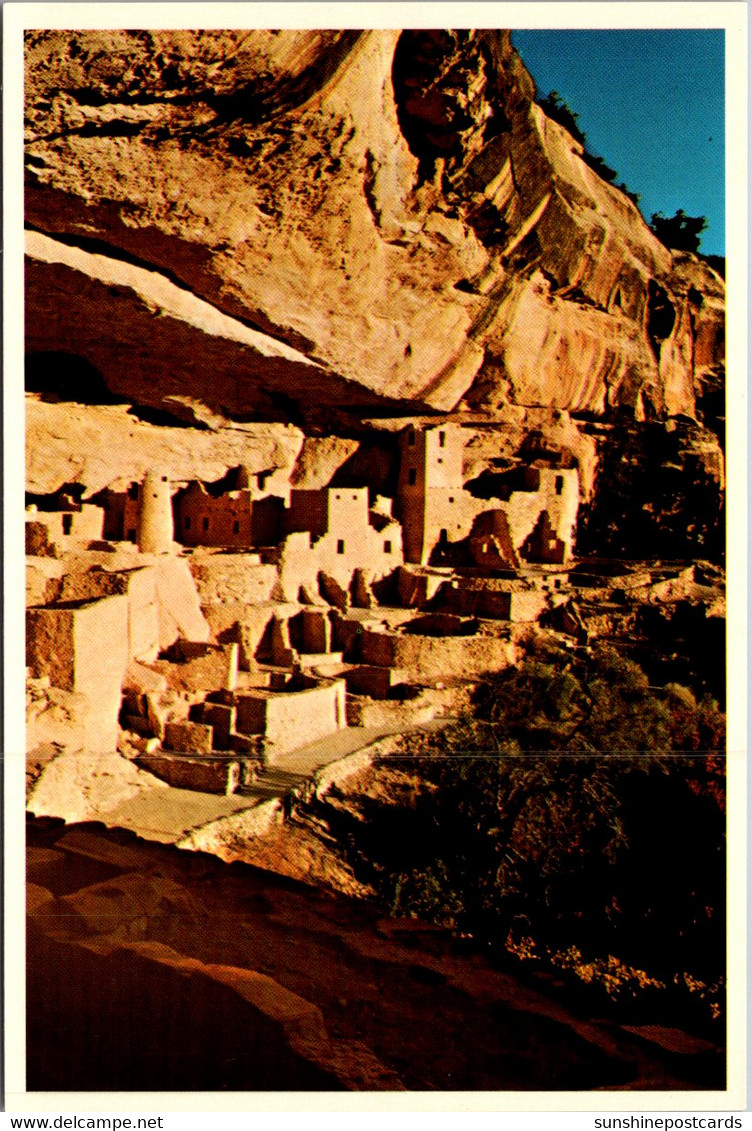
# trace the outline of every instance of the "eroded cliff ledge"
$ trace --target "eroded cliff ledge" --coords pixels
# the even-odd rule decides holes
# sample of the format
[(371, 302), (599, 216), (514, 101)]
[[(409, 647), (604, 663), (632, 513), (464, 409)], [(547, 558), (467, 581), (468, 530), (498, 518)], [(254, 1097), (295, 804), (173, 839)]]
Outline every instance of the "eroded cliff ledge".
[(97, 367), (109, 389), (124, 397), (189, 418), (202, 412), (238, 420), (260, 413), (289, 419), (326, 406), (393, 413), (473, 407), (493, 416), (509, 405), (544, 406), (600, 415), (619, 405), (641, 417), (694, 416), (723, 371), (723, 283), (695, 256), (675, 257), (655, 239), (632, 202), (583, 162), (580, 145), (533, 102), (534, 86), (504, 32), (293, 31), (29, 32), (27, 48), (27, 216), (30, 227), (27, 319), (28, 345), (43, 372), (48, 351), (78, 355)]

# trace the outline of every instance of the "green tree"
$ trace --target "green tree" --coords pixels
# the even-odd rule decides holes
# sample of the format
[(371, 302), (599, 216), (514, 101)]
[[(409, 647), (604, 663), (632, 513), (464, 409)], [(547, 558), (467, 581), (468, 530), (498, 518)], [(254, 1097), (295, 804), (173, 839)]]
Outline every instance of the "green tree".
[(551, 90), (548, 95), (538, 98), (538, 103), (547, 115), (570, 132), (584, 147), (586, 143), (586, 136), (579, 127), (578, 122), (579, 116), (568, 104), (556, 90)]
[(660, 212), (652, 214), (650, 226), (653, 232), (664, 245), (671, 249), (695, 252), (699, 250), (701, 233), (707, 228), (707, 219), (703, 216), (694, 217), (686, 214), (683, 209), (678, 209), (673, 217), (666, 217)]

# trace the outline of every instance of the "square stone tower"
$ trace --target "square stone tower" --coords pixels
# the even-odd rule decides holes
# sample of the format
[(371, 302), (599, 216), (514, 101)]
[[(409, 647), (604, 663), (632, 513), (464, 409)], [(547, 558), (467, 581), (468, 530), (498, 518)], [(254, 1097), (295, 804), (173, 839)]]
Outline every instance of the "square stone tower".
[[(401, 436), (401, 461), (398, 489), (405, 561), (427, 564), (435, 547), (465, 536), (468, 532), (468, 517), (465, 513), (468, 501), (463, 482), (463, 457), (464, 439), (459, 425), (449, 423), (420, 429), (410, 427)], [(478, 508), (471, 506), (473, 512)]]

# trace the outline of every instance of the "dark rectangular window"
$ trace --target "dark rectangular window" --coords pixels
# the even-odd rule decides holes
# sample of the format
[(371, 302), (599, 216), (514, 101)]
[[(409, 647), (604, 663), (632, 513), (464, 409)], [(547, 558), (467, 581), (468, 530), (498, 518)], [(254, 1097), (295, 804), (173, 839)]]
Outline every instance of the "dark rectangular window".
[(184, 524), (183, 522), (184, 528), (185, 530), (189, 530), (191, 527), (191, 520), (190, 516), (186, 516), (184, 519)]
[(410, 468), (408, 478), (409, 485), (415, 485), (417, 476), (417, 470), (414, 468)]
[(410, 432), (408, 436), (408, 442), (409, 446), (415, 446), (416, 437), (414, 432)]
[(345, 544), (344, 540), (337, 540), (337, 554), (345, 554)]
[(209, 527), (209, 519), (205, 516), (202, 523), (202, 527), (204, 531), (208, 531)]
[(238, 534), (240, 530), (240, 524), (238, 520), (236, 520), (233, 524), (233, 532), (234, 534)]
[(561, 495), (563, 489), (564, 481), (564, 477), (560, 475), (557, 475), (555, 481), (555, 491), (556, 495)]
[(439, 435), (439, 446), (443, 448), (445, 445), (445, 435), (444, 431), (440, 431), (438, 435)]
[(69, 513), (63, 515), (62, 520), (63, 534), (68, 536), (71, 532), (72, 527), (73, 515)]
[(136, 541), (136, 530), (137, 529), (133, 528), (128, 530), (127, 536), (127, 540), (134, 542)]
[(137, 500), (139, 492), (139, 484), (132, 484), (128, 490), (128, 497), (133, 500)]
[(384, 540), (384, 552), (388, 554), (392, 553), (392, 542), (389, 540)]

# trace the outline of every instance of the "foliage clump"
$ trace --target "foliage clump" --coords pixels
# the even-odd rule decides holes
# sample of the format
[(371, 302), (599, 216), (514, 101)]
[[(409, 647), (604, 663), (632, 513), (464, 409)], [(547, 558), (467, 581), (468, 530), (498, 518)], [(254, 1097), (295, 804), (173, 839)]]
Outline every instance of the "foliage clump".
[(494, 953), (554, 968), (623, 1008), (658, 1002), (656, 1017), (678, 1019), (707, 1024), (720, 1013), (724, 948), (724, 717), (714, 702), (677, 685), (656, 690), (639, 667), (605, 646), (579, 657), (558, 648), (539, 650), (518, 667), (490, 677), (477, 690), (473, 713), (445, 731), (406, 738), (406, 758), (425, 783), (409, 812), (372, 802), (363, 805), (349, 839), (351, 864), (375, 886), (393, 913), (430, 917), (491, 948)]
[(548, 116), (562, 126), (584, 147), (586, 143), (586, 136), (578, 125), (579, 114), (573, 111), (566, 101), (556, 90), (551, 90), (549, 94), (538, 98), (538, 103)]
[(652, 213), (650, 227), (659, 240), (669, 249), (697, 252), (699, 250), (701, 233), (707, 228), (707, 218), (703, 216), (694, 217), (688, 215), (680, 207), (672, 217), (665, 217), (662, 212)]

